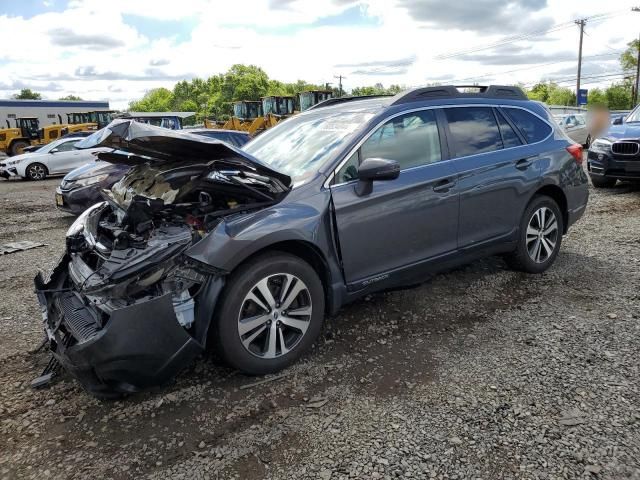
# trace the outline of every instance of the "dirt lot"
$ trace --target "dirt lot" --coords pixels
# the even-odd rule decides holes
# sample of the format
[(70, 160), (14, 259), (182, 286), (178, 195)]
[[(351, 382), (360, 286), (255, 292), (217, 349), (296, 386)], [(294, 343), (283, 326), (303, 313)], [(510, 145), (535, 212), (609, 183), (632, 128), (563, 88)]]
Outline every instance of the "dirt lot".
[(53, 192), (58, 179), (39, 183), (0, 181), (0, 243), (16, 240), (42, 241), (49, 246), (0, 257), (0, 478), (182, 478), (186, 479), (413, 478), (483, 479), (640, 478), (640, 188), (625, 185), (593, 193), (587, 214), (565, 239), (557, 263), (547, 274), (532, 276), (512, 272), (496, 257), (441, 275), (417, 288), (371, 296), (350, 306), (328, 321), (314, 351), (276, 380), (252, 386), (256, 380), (216, 366), (209, 357), (197, 361), (171, 385), (121, 401), (102, 403), (86, 395), (76, 383), (65, 377), (46, 390), (34, 391), (28, 385), (46, 363), (46, 355), (26, 353), (40, 341), (39, 311), (31, 288), (36, 269), (50, 267), (62, 250), (64, 235), (73, 218), (53, 209)]

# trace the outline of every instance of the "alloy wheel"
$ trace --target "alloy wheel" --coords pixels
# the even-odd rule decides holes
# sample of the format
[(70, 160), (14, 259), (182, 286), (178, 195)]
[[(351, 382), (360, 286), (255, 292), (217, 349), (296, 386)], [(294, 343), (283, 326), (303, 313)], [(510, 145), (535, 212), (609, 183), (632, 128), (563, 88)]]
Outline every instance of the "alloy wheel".
[(261, 358), (275, 358), (286, 354), (298, 344), (305, 334), (310, 324), (312, 309), (311, 294), (306, 284), (299, 278), (294, 275), (286, 273), (278, 273), (266, 277), (257, 282), (244, 297), (238, 318), (238, 334), (245, 349), (252, 354)]
[(34, 180), (41, 180), (45, 178), (46, 172), (43, 166), (36, 164), (29, 167), (29, 177)]
[(526, 245), (529, 256), (535, 263), (544, 263), (551, 257), (556, 247), (558, 239), (558, 222), (556, 216), (552, 210), (544, 206), (534, 211), (534, 212), (528, 223), (526, 234)]

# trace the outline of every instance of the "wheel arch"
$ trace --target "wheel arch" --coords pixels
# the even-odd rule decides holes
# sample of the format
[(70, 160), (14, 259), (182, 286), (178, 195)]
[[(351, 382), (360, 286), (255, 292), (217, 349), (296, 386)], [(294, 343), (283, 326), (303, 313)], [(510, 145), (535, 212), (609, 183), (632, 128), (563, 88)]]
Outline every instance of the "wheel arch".
[(331, 287), (332, 283), (332, 276), (329, 264), (319, 247), (310, 242), (303, 240), (298, 239), (294, 240), (288, 240), (278, 241), (262, 247), (244, 258), (234, 267), (234, 270), (258, 257), (270, 252), (281, 252), (296, 256), (309, 264), (318, 275), (323, 286), (325, 298), (325, 313), (330, 313), (333, 299), (333, 295)]
[(33, 165), (37, 164), (42, 165), (42, 166), (45, 170), (47, 177), (50, 173), (48, 166), (44, 163), (40, 161), (33, 161), (29, 163), (24, 167), (24, 176), (28, 176), (27, 172), (29, 168)]
[(554, 184), (547, 184), (538, 189), (531, 198), (542, 195), (550, 197), (558, 204), (563, 218), (563, 234), (567, 234), (569, 217), (567, 197), (561, 188)]

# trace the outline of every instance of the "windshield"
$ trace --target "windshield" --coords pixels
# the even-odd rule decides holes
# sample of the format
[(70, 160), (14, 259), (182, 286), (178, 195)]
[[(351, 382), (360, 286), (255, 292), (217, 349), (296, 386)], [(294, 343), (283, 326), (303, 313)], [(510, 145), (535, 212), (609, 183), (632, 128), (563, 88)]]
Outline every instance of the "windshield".
[(626, 123), (636, 123), (640, 122), (640, 106), (637, 106), (629, 115), (626, 120)]
[(289, 175), (296, 182), (302, 181), (315, 173), (350, 140), (355, 132), (373, 117), (372, 113), (359, 112), (353, 113), (336, 112), (331, 114), (311, 112), (308, 114), (295, 116), (281, 122), (275, 127), (266, 131), (244, 146), (242, 149), (273, 169)]

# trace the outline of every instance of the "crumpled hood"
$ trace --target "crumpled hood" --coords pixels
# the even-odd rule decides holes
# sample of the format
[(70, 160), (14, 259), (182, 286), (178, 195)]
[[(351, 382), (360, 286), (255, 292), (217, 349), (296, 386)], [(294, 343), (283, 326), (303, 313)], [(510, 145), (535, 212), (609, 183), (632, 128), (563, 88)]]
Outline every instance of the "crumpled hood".
[(125, 163), (129, 165), (160, 162), (194, 161), (198, 162), (219, 160), (227, 164), (251, 170), (258, 174), (274, 178), (288, 188), (291, 186), (291, 178), (287, 175), (272, 169), (247, 153), (224, 142), (206, 137), (190, 134), (184, 131), (177, 131), (140, 123), (130, 119), (118, 119), (111, 122), (108, 126), (85, 138), (76, 145), (77, 148), (109, 147), (134, 154), (135, 155), (124, 155), (116, 153), (103, 153), (98, 155), (99, 159), (115, 163)]
[(613, 140), (624, 139), (640, 139), (640, 123), (628, 123), (630, 124), (614, 125), (610, 126), (607, 132), (603, 137), (609, 139)]
[(125, 173), (128, 169), (128, 167), (103, 161), (98, 161), (94, 163), (87, 163), (69, 172), (63, 179), (65, 181), (74, 181), (79, 179), (91, 177), (102, 174), (121, 173)]

